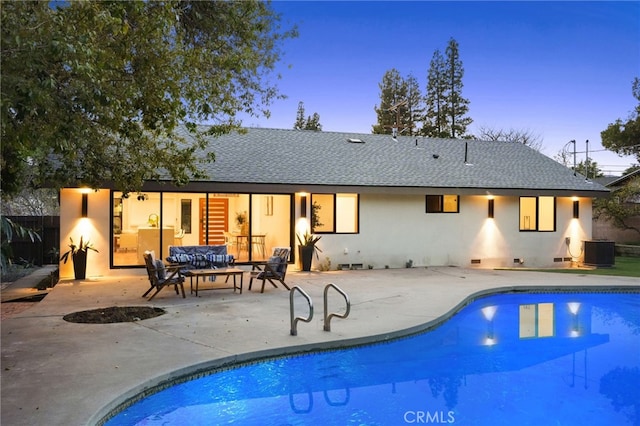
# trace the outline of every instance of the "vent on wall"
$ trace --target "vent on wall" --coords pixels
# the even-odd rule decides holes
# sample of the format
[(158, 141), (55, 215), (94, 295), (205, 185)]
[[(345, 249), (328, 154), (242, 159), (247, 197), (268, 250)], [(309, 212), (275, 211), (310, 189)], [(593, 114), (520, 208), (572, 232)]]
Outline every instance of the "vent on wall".
[(552, 260), (555, 262), (562, 262), (563, 260), (563, 258), (559, 257), (557, 257)]
[(471, 259), (471, 264), (479, 264), (481, 263), (481, 259)]

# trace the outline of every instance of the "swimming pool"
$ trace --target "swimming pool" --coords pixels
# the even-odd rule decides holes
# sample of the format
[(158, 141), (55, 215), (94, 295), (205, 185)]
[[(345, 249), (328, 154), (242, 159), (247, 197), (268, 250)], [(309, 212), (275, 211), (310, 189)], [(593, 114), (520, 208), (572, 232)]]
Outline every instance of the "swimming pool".
[(475, 300), (441, 325), (431, 331), (385, 343), (263, 361), (229, 369), (173, 386), (141, 400), (110, 419), (106, 425), (217, 425), (228, 424), (251, 425), (396, 425), (417, 424), (497, 425), (638, 425), (640, 419), (640, 293), (520, 293), (492, 295)]

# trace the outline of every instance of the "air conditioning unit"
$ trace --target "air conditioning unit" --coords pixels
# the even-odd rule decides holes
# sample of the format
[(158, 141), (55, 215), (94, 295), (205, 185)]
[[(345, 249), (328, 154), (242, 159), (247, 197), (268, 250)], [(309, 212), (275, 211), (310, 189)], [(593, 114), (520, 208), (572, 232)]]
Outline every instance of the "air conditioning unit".
[(600, 267), (610, 267), (615, 265), (615, 242), (611, 241), (584, 241), (584, 264), (586, 265)]

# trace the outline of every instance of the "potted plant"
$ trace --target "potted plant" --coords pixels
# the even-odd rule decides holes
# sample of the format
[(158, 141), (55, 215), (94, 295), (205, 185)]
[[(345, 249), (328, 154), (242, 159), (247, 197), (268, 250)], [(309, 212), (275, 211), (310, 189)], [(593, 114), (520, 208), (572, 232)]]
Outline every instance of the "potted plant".
[(98, 251), (89, 240), (84, 243), (82, 235), (77, 246), (70, 237), (69, 249), (70, 249), (61, 256), (60, 261), (66, 264), (68, 259), (71, 258), (73, 262), (75, 279), (86, 279), (86, 272), (87, 254), (89, 250)]
[(242, 235), (248, 235), (248, 224), (246, 211), (242, 213), (237, 212), (236, 215), (236, 222), (239, 228), (241, 236)]
[(318, 253), (323, 251), (317, 247), (317, 243), (321, 238), (321, 236), (317, 236), (309, 233), (310, 232), (306, 232), (301, 238), (299, 234), (296, 234), (299, 244), (299, 249), (302, 266), (302, 271), (310, 271), (311, 269), (312, 258), (314, 253), (315, 253), (317, 259), (319, 259)]

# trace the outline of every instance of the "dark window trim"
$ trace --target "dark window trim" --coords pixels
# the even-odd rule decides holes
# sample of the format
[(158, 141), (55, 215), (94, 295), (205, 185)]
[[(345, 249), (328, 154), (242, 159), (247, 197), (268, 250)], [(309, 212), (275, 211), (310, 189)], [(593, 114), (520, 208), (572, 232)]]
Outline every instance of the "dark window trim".
[[(441, 195), (425, 195), (425, 214), (460, 214), (460, 196), (455, 194), (443, 194)], [(456, 196), (456, 211), (444, 211), (444, 196), (446, 195)], [(439, 210), (435, 210), (429, 211), (429, 198), (438, 198)]]
[[(110, 208), (109, 227), (109, 269), (111, 270), (136, 268), (141, 269), (145, 268), (145, 265), (134, 264), (126, 265), (114, 265), (114, 234), (113, 230), (114, 222), (113, 212), (114, 199), (119, 197), (115, 197), (114, 194), (122, 191), (118, 189), (109, 189)], [(144, 191), (147, 193), (155, 193), (160, 194), (160, 212), (162, 212), (162, 205), (165, 194), (196, 194), (205, 196), (206, 204), (206, 215), (209, 214), (209, 205), (208, 201), (209, 197), (219, 192), (207, 191), (196, 191), (155, 190), (151, 191)], [(262, 194), (288, 195), (290, 200), (289, 223), (293, 224), (295, 220), (295, 205), (294, 203), (295, 193), (273, 193), (253, 192), (249, 193), (241, 192), (240, 194), (244, 194), (249, 196), (249, 202), (251, 206), (252, 196)], [(295, 239), (295, 226), (290, 226), (289, 237), (290, 245), (293, 246)], [(296, 259), (296, 255), (295, 250), (291, 250), (289, 263), (295, 263)], [(164, 215), (159, 214), (161, 229)], [(208, 239), (208, 233), (209, 229), (207, 225), (205, 229), (206, 239)], [(162, 246), (162, 233), (160, 233), (160, 243)]]
[[(519, 207), (518, 222), (519, 232), (557, 232), (557, 197), (552, 196), (553, 200), (553, 230), (540, 230), (540, 206), (539, 201), (541, 196), (519, 196)], [(520, 224), (520, 220), (522, 212), (521, 209), (522, 209), (521, 198), (535, 198), (536, 204), (536, 218), (535, 229), (521, 229)]]
[[(356, 231), (352, 232), (336, 232), (337, 224), (337, 202), (336, 202), (338, 193), (326, 194), (328, 193), (310, 193), (310, 201), (311, 209), (313, 209), (313, 205), (314, 195), (331, 195), (333, 198), (333, 230), (329, 231), (316, 231), (312, 229), (313, 234), (332, 234), (343, 235), (360, 234), (360, 194), (356, 193), (357, 204), (356, 225)], [(339, 194), (353, 194), (345, 192)], [(311, 227), (314, 225), (310, 223)]]

